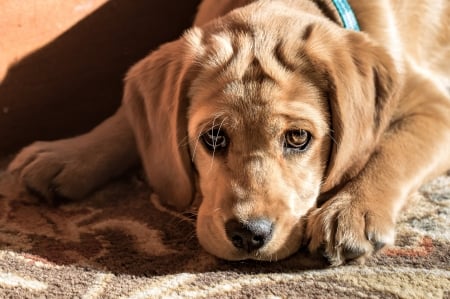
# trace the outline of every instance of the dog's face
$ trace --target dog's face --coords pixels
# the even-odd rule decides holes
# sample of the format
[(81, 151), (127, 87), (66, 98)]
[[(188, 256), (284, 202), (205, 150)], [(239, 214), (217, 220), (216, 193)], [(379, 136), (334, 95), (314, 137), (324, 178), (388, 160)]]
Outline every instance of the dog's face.
[[(330, 150), (328, 104), (321, 90), (302, 72), (291, 72), (283, 68), (286, 61), (281, 61), (269, 51), (250, 51), (253, 44), (260, 42), (249, 36), (240, 36), (238, 40), (232, 40), (233, 36), (216, 36), (212, 39), (221, 39), (220, 49), (225, 50), (227, 46), (230, 52), (216, 55), (227, 55), (228, 66), (213, 74), (215, 66), (205, 67), (193, 82), (190, 92), (191, 103), (188, 118), (188, 129), (192, 159), (198, 172), (199, 190), (202, 200), (198, 216), (197, 235), (204, 248), (220, 257), (232, 260), (249, 258), (267, 260), (274, 260), (285, 257), (298, 248), (302, 231), (298, 221), (314, 204), (319, 193)], [(236, 50), (232, 50), (231, 43), (238, 43)]]
[(128, 75), (125, 102), (131, 113), (130, 121), (135, 132), (150, 184), (165, 202), (182, 209), (191, 203), (192, 194), (197, 193), (201, 199), (197, 223), (197, 234), (200, 242), (207, 251), (221, 258), (232, 260), (250, 259), (275, 260), (288, 256), (299, 248), (303, 234), (302, 219), (315, 204), (320, 193), (332, 190), (346, 178), (356, 175), (370, 154), (378, 131), (385, 126), (386, 97), (392, 81), (389, 75), (390, 61), (387, 54), (368, 42), (364, 36), (347, 31), (311, 15), (288, 10), (274, 3), (272, 8), (252, 7), (235, 12), (201, 29), (193, 29), (181, 39), (163, 47), (133, 68)]
[[(211, 82), (210, 93), (194, 92), (189, 117), (189, 135), (192, 158), (198, 171), (199, 191), (202, 201), (198, 215), (197, 234), (202, 245), (209, 251), (220, 257), (232, 260), (250, 258), (268, 260), (283, 258), (298, 248), (302, 231), (298, 221), (314, 205), (320, 190), (330, 148), (329, 123), (327, 108), (321, 93), (302, 76), (294, 74), (288, 78), (263, 78), (262, 71), (258, 69), (256, 77), (233, 78), (227, 82)], [(252, 65), (247, 71), (254, 72), (253, 68), (264, 68), (259, 65)]]

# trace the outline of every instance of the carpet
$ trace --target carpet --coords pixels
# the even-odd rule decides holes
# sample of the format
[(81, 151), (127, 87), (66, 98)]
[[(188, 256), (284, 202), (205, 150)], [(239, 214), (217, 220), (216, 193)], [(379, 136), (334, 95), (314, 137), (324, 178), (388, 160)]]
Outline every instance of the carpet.
[(364, 265), (354, 265), (331, 268), (325, 266), (322, 261), (313, 259), (304, 252), (300, 252), (288, 259), (276, 263), (249, 261), (237, 262), (222, 261), (204, 252), (195, 238), (195, 211), (178, 213), (165, 209), (137, 175), (131, 174), (104, 187), (83, 201), (66, 203), (57, 207), (46, 206), (22, 190), (12, 177), (3, 171), (0, 175), (0, 297), (5, 298), (450, 298), (450, 175), (444, 175), (423, 186), (418, 194), (412, 196), (403, 215), (397, 225), (397, 237), (395, 246), (385, 249)]

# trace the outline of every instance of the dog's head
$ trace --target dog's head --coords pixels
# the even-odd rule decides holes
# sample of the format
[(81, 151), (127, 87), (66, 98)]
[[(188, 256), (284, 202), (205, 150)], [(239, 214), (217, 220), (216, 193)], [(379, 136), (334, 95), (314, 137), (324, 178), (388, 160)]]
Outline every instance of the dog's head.
[(124, 100), (151, 186), (165, 202), (179, 209), (189, 206), (196, 193), (201, 197), (197, 223), (197, 234), (201, 244), (208, 252), (225, 259), (235, 260), (246, 259), (274, 260), (286, 257), (299, 248), (303, 232), (301, 218), (315, 205), (320, 194), (330, 192), (358, 173), (366, 162), (388, 120), (395, 74), (393, 63), (383, 49), (375, 45), (363, 34), (344, 30), (329, 22), (308, 14), (290, 11), (274, 4), (270, 9), (257, 7), (243, 8), (201, 28), (194, 28), (177, 41), (165, 45), (132, 68), (128, 75)]

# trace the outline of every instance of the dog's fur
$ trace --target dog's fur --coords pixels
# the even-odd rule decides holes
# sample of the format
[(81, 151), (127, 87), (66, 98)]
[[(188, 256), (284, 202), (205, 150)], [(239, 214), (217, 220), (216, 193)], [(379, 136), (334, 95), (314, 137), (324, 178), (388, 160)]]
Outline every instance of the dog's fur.
[[(408, 195), (427, 179), (450, 168), (450, 99), (446, 89), (450, 78), (450, 1), (404, 0), (350, 1), (362, 32), (343, 29), (338, 13), (330, 0), (244, 0), (224, 1), (206, 0), (201, 5), (193, 28), (176, 41), (164, 45), (131, 68), (127, 76), (123, 104), (116, 114), (85, 135), (53, 142), (37, 142), (24, 149), (10, 165), (9, 170), (18, 174), (28, 188), (50, 200), (58, 196), (76, 199), (82, 197), (136, 163), (139, 155), (152, 188), (166, 204), (181, 210), (190, 206), (197, 197), (200, 201), (197, 225), (198, 240), (208, 252), (225, 259), (236, 260), (245, 259), (276, 260), (289, 256), (303, 244), (313, 251), (320, 250), (335, 266), (354, 259), (362, 260), (386, 244), (393, 243), (395, 221)], [(249, 248), (230, 238), (228, 224), (231, 220), (250, 231), (252, 219), (264, 219), (263, 230), (270, 226), (270, 232), (260, 248)], [(288, 133), (310, 131), (310, 144), (300, 152), (286, 145)], [(202, 136), (211, 131), (219, 136), (214, 140), (227, 142), (209, 152)]]

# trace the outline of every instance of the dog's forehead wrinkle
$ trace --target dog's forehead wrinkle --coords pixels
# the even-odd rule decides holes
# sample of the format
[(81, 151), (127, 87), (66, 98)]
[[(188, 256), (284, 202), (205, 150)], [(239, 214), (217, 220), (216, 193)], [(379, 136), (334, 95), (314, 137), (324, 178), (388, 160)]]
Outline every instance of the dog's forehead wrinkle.
[[(296, 79), (295, 73), (299, 71), (310, 76), (312, 81), (317, 82), (321, 85), (326, 85), (325, 81), (320, 75), (324, 66), (308, 56), (308, 51), (314, 51), (314, 46), (306, 45), (304, 41), (288, 42), (283, 39), (264, 33), (259, 34), (244, 32), (231, 36), (224, 30), (210, 36), (208, 55), (204, 60), (198, 62), (203, 67), (196, 79), (198, 86), (203, 86), (213, 80), (224, 86), (224, 93), (244, 96), (243, 94), (253, 90), (270, 89), (274, 86), (282, 87), (293, 85), (289, 83)], [(260, 83), (259, 88), (253, 88), (254, 83)]]
[(211, 58), (206, 61), (213, 66), (220, 67), (228, 63), (228, 62), (232, 57), (235, 51), (229, 36), (225, 34), (216, 34), (211, 36), (208, 42), (210, 51), (209, 56)]
[(200, 28), (196, 27), (194, 27), (190, 29), (186, 31), (186, 32), (183, 36), (186, 41), (188, 45), (188, 48), (191, 49), (191, 54), (195, 53), (194, 57), (199, 57), (203, 55), (204, 55), (204, 51), (205, 49), (203, 40), (204, 36), (203, 32)]
[(272, 55), (276, 50), (277, 44), (275, 38), (264, 33), (254, 35), (250, 34), (239, 34), (232, 38), (224, 33), (211, 36), (210, 46), (210, 50), (206, 60), (207, 65), (216, 66), (218, 75), (229, 80), (237, 79), (245, 81), (253, 81), (271, 80), (280, 84), (285, 78), (289, 76), (289, 69), (284, 61), (278, 61), (277, 56)]

